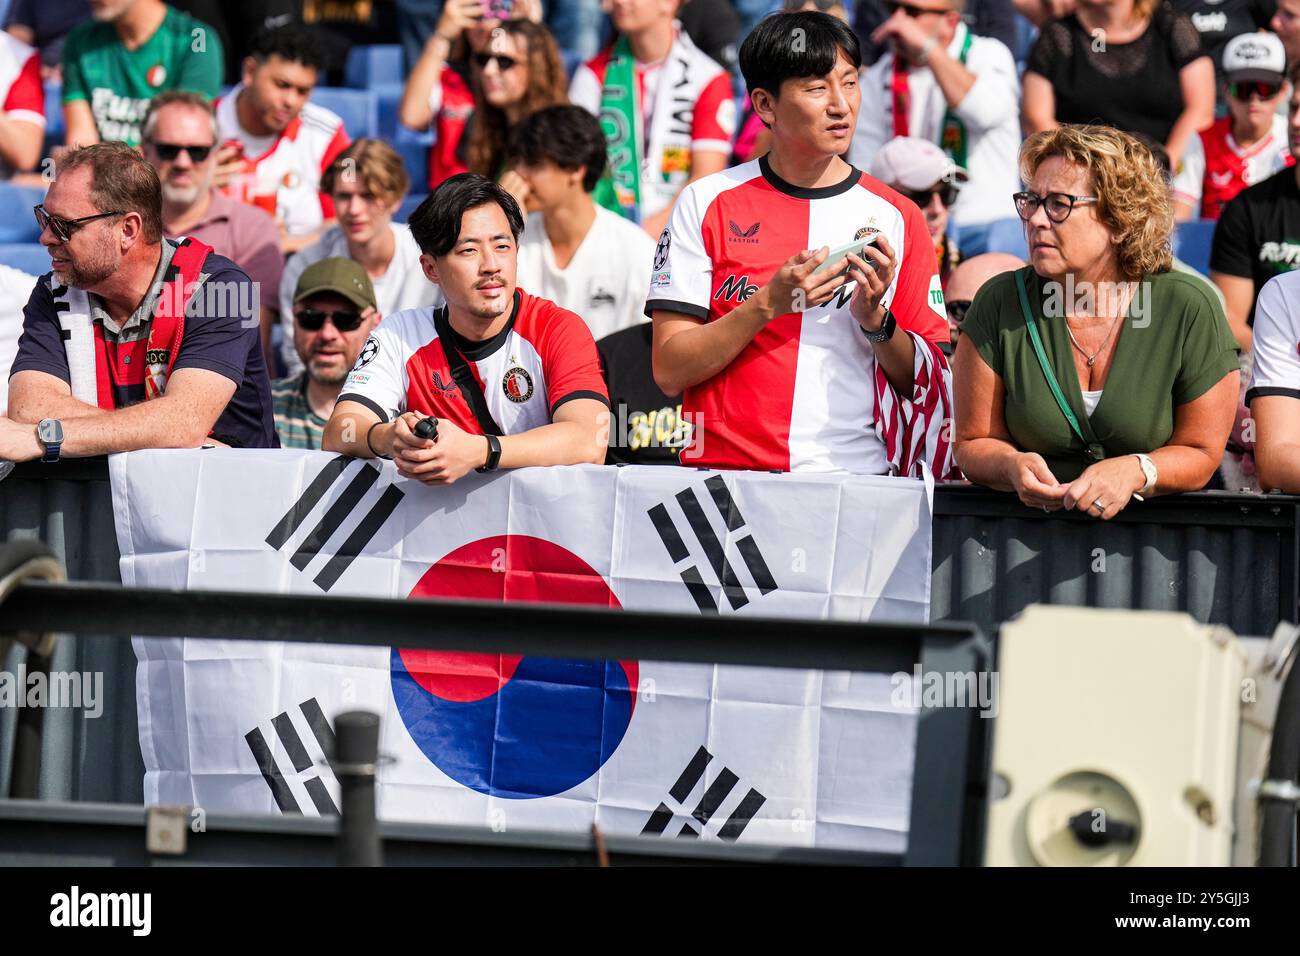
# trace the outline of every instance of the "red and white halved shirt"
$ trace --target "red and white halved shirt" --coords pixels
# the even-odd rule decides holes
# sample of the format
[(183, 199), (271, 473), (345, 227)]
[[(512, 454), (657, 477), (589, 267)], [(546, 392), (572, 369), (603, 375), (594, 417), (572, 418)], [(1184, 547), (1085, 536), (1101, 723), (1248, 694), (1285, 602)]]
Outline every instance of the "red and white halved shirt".
[(332, 198), (320, 192), (320, 177), (351, 141), (339, 116), (329, 110), (310, 102), (304, 104), (300, 112), (277, 137), (255, 137), (245, 131), (239, 121), (236, 108), (237, 98), (243, 87), (240, 83), (216, 102), (215, 107), (221, 140), (239, 139), (245, 146), (245, 175), (225, 191), (238, 201), (262, 206), (279, 220), (290, 235), (305, 235), (318, 231), (325, 220), (336, 218)]
[(1192, 206), (1201, 218), (1218, 219), (1225, 204), (1246, 188), (1260, 182), (1295, 163), (1289, 148), (1287, 122), (1284, 116), (1274, 115), (1269, 133), (1249, 147), (1242, 148), (1232, 135), (1232, 117), (1224, 117), (1189, 139), (1181, 162), (1172, 182), (1172, 197)]
[(694, 426), (697, 445), (681, 454), (684, 463), (721, 468), (918, 475), (922, 459), (940, 479), (951, 471), (951, 382), (947, 360), (933, 343), (948, 340), (946, 313), (933, 247), (921, 210), (890, 188), (854, 168), (838, 185), (806, 189), (782, 181), (763, 158), (695, 181), (684, 189), (657, 247), (646, 311), (668, 310), (715, 322), (763, 286), (790, 257), (806, 249), (841, 247), (876, 230), (885, 236), (899, 260), (895, 277), (883, 300), (897, 320), (900, 334), (911, 334), (916, 345), (915, 386), (911, 395), (897, 395), (875, 361), (872, 347), (848, 308), (855, 284), (847, 286), (825, 305), (779, 316), (765, 326), (723, 371), (683, 393), (683, 414)]
[(386, 422), (409, 410), (450, 420), (468, 433), (484, 434), (469, 403), (455, 380), (446, 345), (459, 350), (483, 392), (490, 415), (506, 435), (516, 434), (552, 423), (554, 412), (566, 402), (583, 397), (609, 404), (595, 342), (580, 316), (517, 288), (510, 318), (500, 333), (485, 342), (466, 341), (450, 326), (445, 308), (406, 309), (384, 318), (368, 339), (337, 401), (355, 401), (369, 408)]
[[(37, 50), (4, 32), (0, 32), (0, 114), (9, 120), (31, 123), (44, 130), (46, 123), (44, 108), (45, 99), (40, 72), (40, 56)], [(6, 178), (11, 171), (0, 162), (0, 178)]]

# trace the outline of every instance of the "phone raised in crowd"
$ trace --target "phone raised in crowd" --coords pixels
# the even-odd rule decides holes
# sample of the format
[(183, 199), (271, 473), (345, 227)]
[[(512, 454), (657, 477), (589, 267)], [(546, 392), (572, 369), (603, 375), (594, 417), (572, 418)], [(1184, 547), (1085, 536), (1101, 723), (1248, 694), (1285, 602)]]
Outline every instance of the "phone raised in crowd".
[(873, 233), (869, 236), (841, 247), (831, 250), (823, 263), (814, 270), (814, 274), (816, 274), (845, 265), (846, 257), (851, 254), (856, 254), (860, 255), (867, 246), (876, 244), (879, 233)]
[(515, 0), (482, 0), (482, 18), (489, 20), (507, 20), (512, 18), (514, 14)]

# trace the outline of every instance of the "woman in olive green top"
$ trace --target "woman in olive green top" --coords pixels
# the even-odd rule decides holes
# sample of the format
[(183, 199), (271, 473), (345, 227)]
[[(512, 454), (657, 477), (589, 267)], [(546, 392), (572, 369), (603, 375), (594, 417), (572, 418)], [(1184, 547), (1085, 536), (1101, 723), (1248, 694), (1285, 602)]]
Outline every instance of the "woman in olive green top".
[(1099, 126), (1064, 126), (1028, 137), (1020, 153), (1021, 174), (1028, 188), (1014, 197), (1030, 246), (1030, 267), (990, 279), (978, 292), (964, 322), (954, 362), (957, 462), (971, 481), (1017, 494), (1025, 503), (1048, 511), (1070, 507), (1109, 520), (1134, 497), (1203, 488), (1220, 462), (1236, 409), (1238, 382), (1237, 348), (1219, 304), (1193, 278), (1170, 271), (1172, 216), (1165, 179), (1148, 149), (1128, 134)]

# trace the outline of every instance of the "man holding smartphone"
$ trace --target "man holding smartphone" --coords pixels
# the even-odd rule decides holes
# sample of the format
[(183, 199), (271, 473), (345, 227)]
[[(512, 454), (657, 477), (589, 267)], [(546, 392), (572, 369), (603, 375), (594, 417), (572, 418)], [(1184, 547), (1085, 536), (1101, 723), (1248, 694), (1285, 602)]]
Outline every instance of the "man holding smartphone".
[[(664, 393), (683, 393), (683, 414), (695, 424), (693, 445), (682, 453), (683, 462), (720, 468), (920, 475), (923, 460), (938, 478), (948, 475), (952, 458), (946, 421), (951, 418), (950, 371), (937, 345), (948, 338), (942, 290), (925, 221), (917, 206), (840, 158), (852, 137), (859, 102), (857, 38), (844, 22), (818, 11), (777, 14), (762, 21), (741, 46), (740, 60), (755, 111), (772, 131), (772, 151), (760, 159), (687, 185), (655, 250), (647, 312), (654, 319), (654, 374)], [(872, 237), (874, 243), (827, 264), (832, 250)]]

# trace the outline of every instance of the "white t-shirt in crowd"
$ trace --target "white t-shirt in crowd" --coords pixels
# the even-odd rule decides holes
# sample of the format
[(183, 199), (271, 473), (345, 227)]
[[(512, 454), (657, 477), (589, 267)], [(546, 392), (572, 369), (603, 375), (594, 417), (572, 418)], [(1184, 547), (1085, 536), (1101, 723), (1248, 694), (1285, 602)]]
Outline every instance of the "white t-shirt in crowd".
[(533, 294), (552, 301), (582, 317), (596, 340), (644, 321), (644, 309), (656, 244), (639, 226), (597, 205), (595, 221), (564, 270), (557, 268), (541, 212), (530, 215), (519, 244), (517, 275), (518, 284)]
[[(965, 66), (977, 79), (953, 113), (965, 124), (967, 135), (966, 167), (970, 176), (950, 214), (958, 227), (1016, 217), (1012, 196), (1021, 186), (1017, 161), (1022, 138), (1020, 124), (1020, 83), (1012, 54), (999, 40), (973, 35)], [(869, 170), (875, 153), (894, 136), (892, 83), (893, 53), (888, 51), (862, 74), (861, 105), (848, 159), (858, 169)], [(910, 100), (908, 135), (940, 144), (947, 102), (929, 67), (913, 67), (908, 74)], [(946, 52), (957, 60), (966, 37), (967, 27), (960, 23)]]
[(10, 369), (17, 353), (18, 342), (23, 329), (23, 311), (39, 278), (11, 267), (0, 264), (0, 377), (0, 414), (7, 412), (7, 394)]
[(1281, 274), (1271, 279), (1262, 287), (1256, 301), (1252, 343), (1254, 356), (1252, 376), (1246, 396), (1247, 404), (1255, 397), (1278, 396), (1300, 399), (1300, 310), (1296, 304), (1300, 297), (1300, 270)]
[[(441, 290), (425, 276), (419, 261), (421, 253), (406, 223), (391, 223), (396, 238), (394, 256), (383, 276), (371, 277), (381, 317), (390, 315), (402, 310), (442, 305)], [(326, 258), (350, 258), (346, 238), (339, 226), (327, 229), (319, 242), (302, 250), (290, 258), (285, 267), (280, 286), (280, 312), (283, 335), (281, 353), (290, 375), (296, 375), (303, 367), (293, 343), (293, 301), (299, 278), (308, 266)]]

